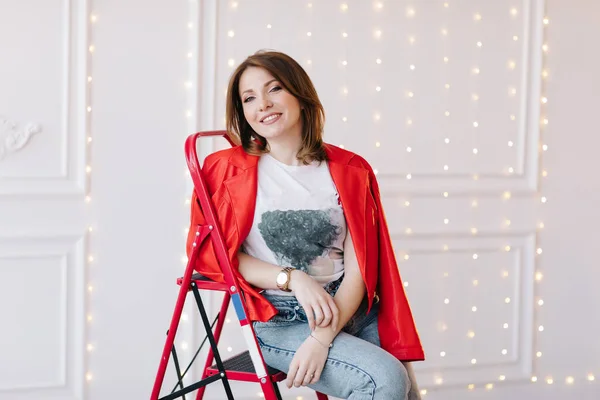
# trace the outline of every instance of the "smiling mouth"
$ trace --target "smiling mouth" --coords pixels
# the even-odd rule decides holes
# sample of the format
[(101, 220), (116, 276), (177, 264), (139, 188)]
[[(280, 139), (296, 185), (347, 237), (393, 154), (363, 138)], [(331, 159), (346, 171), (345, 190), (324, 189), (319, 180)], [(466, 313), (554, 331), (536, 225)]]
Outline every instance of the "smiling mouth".
[(269, 124), (274, 122), (278, 120), (281, 116), (283, 114), (274, 114), (262, 120), (261, 123), (265, 124)]

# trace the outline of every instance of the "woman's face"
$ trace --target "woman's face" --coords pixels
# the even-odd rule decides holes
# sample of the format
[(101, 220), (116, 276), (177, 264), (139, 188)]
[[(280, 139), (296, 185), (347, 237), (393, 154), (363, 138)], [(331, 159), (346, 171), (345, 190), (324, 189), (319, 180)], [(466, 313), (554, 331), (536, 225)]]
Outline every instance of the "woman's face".
[(285, 138), (290, 135), (296, 135), (301, 136), (302, 128), (302, 121), (300, 117), (300, 106), (298, 100), (283, 88), (282, 84), (278, 81), (265, 69), (257, 67), (248, 67), (241, 75), (239, 83), (239, 93), (243, 106), (244, 116), (254, 131), (269, 141)]

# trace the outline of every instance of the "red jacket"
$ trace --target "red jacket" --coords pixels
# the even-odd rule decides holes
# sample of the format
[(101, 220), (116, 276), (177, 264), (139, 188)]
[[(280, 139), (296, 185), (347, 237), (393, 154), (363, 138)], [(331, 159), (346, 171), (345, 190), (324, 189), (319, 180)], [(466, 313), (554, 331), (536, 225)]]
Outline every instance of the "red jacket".
[[(352, 236), (356, 254), (368, 297), (368, 311), (372, 306), (374, 298), (378, 297), (380, 302), (378, 322), (381, 347), (402, 361), (424, 361), (424, 353), (400, 276), (380, 198), (378, 185), (372, 169), (365, 159), (351, 152), (325, 143), (331, 175), (339, 194), (348, 227)], [(251, 285), (238, 272), (239, 261), (236, 254), (250, 231), (254, 217), (257, 188), (257, 164), (260, 157), (247, 154), (240, 145), (210, 154), (204, 161), (203, 175), (213, 202), (234, 271), (244, 292), (250, 319), (254, 321), (267, 321), (277, 313), (276, 309)], [(211, 240), (205, 240), (200, 248), (196, 271), (213, 280), (223, 282), (224, 278), (215, 256)], [(191, 227), (187, 242), (187, 250), (189, 255), (196, 225), (205, 223), (194, 191), (191, 204)]]

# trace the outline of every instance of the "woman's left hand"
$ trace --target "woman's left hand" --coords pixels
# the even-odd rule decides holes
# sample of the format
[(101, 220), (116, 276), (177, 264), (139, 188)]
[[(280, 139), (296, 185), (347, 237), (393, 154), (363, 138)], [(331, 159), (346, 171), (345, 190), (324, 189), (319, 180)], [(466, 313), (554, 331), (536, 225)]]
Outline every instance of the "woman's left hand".
[(293, 386), (297, 387), (304, 386), (318, 382), (328, 356), (329, 349), (317, 341), (314, 337), (308, 336), (301, 346), (297, 350), (290, 365), (287, 375), (286, 385), (289, 389)]

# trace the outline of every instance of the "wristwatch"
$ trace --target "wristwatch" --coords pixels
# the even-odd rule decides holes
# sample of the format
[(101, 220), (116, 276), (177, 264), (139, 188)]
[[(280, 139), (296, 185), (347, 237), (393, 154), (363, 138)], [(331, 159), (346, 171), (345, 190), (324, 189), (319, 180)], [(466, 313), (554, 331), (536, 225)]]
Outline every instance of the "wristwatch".
[(291, 276), (291, 272), (295, 269), (291, 267), (286, 267), (282, 269), (282, 270), (277, 276), (276, 281), (277, 287), (281, 290), (287, 292), (291, 292), (291, 291), (288, 287), (290, 282)]

